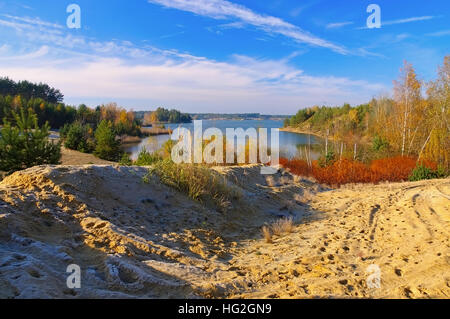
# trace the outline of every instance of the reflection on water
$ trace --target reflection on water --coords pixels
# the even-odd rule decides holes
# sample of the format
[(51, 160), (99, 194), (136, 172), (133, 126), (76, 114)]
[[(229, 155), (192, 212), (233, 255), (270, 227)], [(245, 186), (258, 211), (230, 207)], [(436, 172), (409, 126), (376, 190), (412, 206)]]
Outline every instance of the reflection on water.
[(129, 153), (132, 160), (136, 160), (139, 153), (142, 149), (145, 149), (150, 152), (154, 152), (158, 150), (162, 147), (164, 143), (168, 141), (170, 137), (169, 135), (158, 135), (156, 136), (151, 136), (144, 139), (139, 143), (137, 144), (128, 144), (124, 146), (124, 150), (128, 153)]
[[(279, 131), (280, 151), (280, 157), (285, 157), (289, 158), (298, 157), (302, 158), (308, 150), (308, 145), (311, 144), (311, 158), (314, 160), (318, 158), (322, 147), (321, 139), (315, 136), (288, 132)], [(280, 121), (262, 120), (264, 121), (252, 120), (239, 121), (237, 120), (203, 120), (203, 131), (208, 128), (215, 127), (220, 129), (225, 136), (227, 128), (242, 128), (245, 130), (249, 128), (268, 128), (268, 145), (270, 145), (270, 128), (281, 128), (284, 124)], [(144, 139), (138, 144), (128, 144), (124, 146), (124, 150), (132, 155), (131, 157), (134, 161), (143, 147), (150, 152), (154, 152), (160, 149), (164, 143), (168, 141), (170, 137), (169, 135), (158, 135), (149, 137)], [(180, 127), (184, 127), (190, 129), (193, 133), (193, 123), (187, 124), (171, 124), (165, 125), (173, 129)]]

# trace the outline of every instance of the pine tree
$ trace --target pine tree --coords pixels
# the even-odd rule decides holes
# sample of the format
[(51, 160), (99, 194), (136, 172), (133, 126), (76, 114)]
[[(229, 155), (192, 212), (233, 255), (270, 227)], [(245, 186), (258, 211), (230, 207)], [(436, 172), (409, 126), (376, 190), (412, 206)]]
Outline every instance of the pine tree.
[(41, 129), (38, 125), (38, 120), (36, 114), (31, 110), (26, 111), (22, 108), (20, 114), (13, 112), (16, 124), (14, 127), (5, 119), (4, 126), (0, 132), (0, 170), (10, 173), (38, 165), (49, 164), (59, 164), (61, 157), (61, 147), (60, 143), (55, 143), (48, 140), (50, 127), (47, 122)]
[(100, 158), (106, 160), (116, 161), (120, 159), (122, 155), (120, 148), (120, 143), (116, 139), (116, 135), (113, 129), (111, 121), (102, 120), (95, 133), (96, 142), (96, 146), (94, 154)]

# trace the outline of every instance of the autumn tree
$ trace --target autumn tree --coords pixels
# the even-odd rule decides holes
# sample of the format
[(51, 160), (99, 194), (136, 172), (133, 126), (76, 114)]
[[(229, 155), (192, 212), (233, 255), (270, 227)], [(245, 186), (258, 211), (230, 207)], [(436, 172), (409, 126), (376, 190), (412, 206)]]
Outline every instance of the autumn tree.
[(425, 158), (433, 160), (443, 165), (448, 171), (450, 168), (450, 56), (445, 56), (443, 65), (438, 70), (438, 77), (436, 81), (432, 81), (429, 83), (427, 92), (428, 96), (427, 102), (429, 107), (426, 116), (429, 119), (428, 124), (428, 133), (419, 153), (419, 157), (424, 156)]
[(143, 123), (145, 125), (150, 125), (157, 122), (158, 120), (155, 112), (147, 112), (146, 114), (145, 112)]
[(399, 135), (401, 143), (401, 155), (403, 156), (411, 150), (409, 146), (413, 143), (417, 132), (419, 123), (414, 121), (420, 113), (420, 110), (423, 106), (423, 102), (421, 94), (421, 83), (418, 79), (413, 66), (405, 61), (403, 68), (400, 69), (400, 75), (398, 80), (394, 82), (394, 97), (395, 103), (394, 118), (399, 129)]
[(112, 123), (115, 123), (121, 110), (120, 109), (117, 105), (116, 103), (109, 103), (100, 107), (100, 111), (101, 115), (100, 120), (104, 120), (108, 121)]

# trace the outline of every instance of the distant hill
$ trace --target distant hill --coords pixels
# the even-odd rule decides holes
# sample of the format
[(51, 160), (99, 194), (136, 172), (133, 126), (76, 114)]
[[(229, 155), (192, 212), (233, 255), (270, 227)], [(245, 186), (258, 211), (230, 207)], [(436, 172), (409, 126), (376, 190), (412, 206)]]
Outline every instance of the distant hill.
[[(291, 117), (288, 115), (265, 115), (258, 113), (227, 113), (229, 114), (223, 113), (187, 113), (193, 120), (280, 120), (282, 121)], [(144, 119), (145, 114), (153, 112), (151, 111), (136, 111), (135, 115), (137, 119)]]
[(191, 117), (195, 120), (219, 120), (217, 119), (224, 120), (283, 120), (291, 116), (285, 115), (265, 115), (258, 113), (237, 113), (231, 114), (209, 113), (190, 113)]

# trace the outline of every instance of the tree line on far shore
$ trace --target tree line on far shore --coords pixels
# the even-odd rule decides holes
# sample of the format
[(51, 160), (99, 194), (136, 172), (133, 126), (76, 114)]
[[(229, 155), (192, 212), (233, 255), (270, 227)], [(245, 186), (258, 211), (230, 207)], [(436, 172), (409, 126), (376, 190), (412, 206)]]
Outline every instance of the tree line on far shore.
[(323, 156), (345, 158), (369, 163), (373, 160), (388, 157), (398, 156), (408, 158), (415, 158), (417, 162), (424, 160), (432, 161), (448, 172), (450, 168), (450, 56), (445, 56), (443, 64), (438, 69), (437, 78), (433, 81), (425, 83), (419, 79), (412, 65), (405, 61), (403, 66), (400, 70), (399, 78), (395, 81), (392, 97), (382, 96), (378, 98), (374, 98), (368, 103), (353, 107), (348, 104), (338, 107), (315, 106), (310, 108), (299, 110), (297, 114), (285, 121), (284, 125), (301, 131), (315, 133), (336, 142), (330, 142), (327, 153)]
[(143, 125), (151, 125), (161, 123), (191, 123), (192, 119), (190, 115), (182, 113), (179, 111), (174, 109), (170, 110), (160, 107), (156, 111), (150, 112), (145, 112), (143, 119)]

